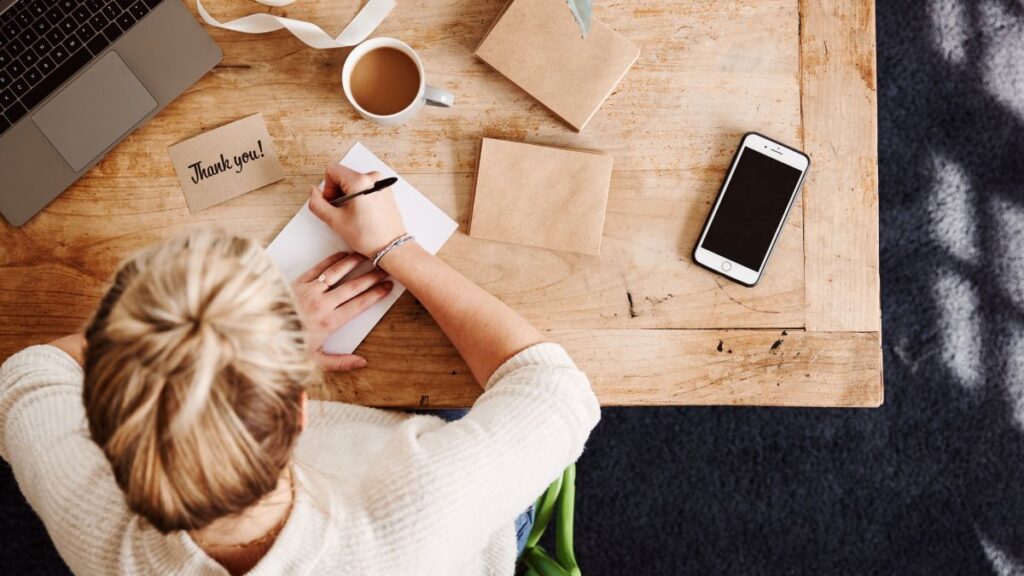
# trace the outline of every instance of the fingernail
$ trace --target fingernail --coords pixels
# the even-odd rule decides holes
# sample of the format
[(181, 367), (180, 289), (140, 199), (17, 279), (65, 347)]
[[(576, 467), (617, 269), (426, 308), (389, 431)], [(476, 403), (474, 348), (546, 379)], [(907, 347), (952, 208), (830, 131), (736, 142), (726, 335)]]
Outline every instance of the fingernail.
[(368, 363), (364, 358), (363, 360), (359, 361), (357, 365), (358, 368), (363, 368), (367, 367)]

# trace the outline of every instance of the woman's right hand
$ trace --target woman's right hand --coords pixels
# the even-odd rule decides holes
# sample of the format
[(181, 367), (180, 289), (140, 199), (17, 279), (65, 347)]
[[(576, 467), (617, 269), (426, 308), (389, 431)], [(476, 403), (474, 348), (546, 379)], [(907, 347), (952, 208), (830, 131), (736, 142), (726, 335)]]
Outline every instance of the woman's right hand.
[(392, 241), (407, 232), (391, 190), (387, 189), (359, 197), (339, 207), (332, 206), (328, 201), (344, 195), (353, 194), (372, 187), (376, 181), (383, 178), (379, 172), (359, 173), (341, 165), (334, 165), (327, 168), (323, 192), (314, 185), (310, 192), (309, 207), (314, 214), (328, 225), (354, 250), (370, 259)]

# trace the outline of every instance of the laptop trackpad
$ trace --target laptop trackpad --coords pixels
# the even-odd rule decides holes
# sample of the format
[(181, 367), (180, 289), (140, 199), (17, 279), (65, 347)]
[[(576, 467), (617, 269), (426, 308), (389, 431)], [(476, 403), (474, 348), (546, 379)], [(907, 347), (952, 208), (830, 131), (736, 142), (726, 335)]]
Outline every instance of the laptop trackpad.
[(157, 107), (157, 103), (116, 52), (110, 51), (68, 85), (32, 117), (34, 121), (75, 172), (79, 172), (111, 145), (128, 132), (150, 112)]

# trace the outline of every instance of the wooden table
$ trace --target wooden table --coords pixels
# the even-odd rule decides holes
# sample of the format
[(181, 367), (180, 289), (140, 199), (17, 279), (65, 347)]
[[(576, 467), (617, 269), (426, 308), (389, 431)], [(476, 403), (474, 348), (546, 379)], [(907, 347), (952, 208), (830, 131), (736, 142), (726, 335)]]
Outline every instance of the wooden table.
[[(361, 120), (343, 99), (338, 80), (345, 52), (309, 50), (284, 31), (257, 36), (210, 30), (225, 52), (224, 62), (143, 128), (131, 135), (83, 179), (22, 229), (0, 228), (0, 357), (78, 329), (87, 320), (118, 262), (142, 247), (192, 227), (213, 224), (269, 242), (303, 203), (308, 188), (359, 139), (462, 225), (440, 256), (561, 342), (590, 375), (603, 404), (735, 404), (825, 406), (879, 406), (883, 398), (879, 307), (874, 6), (868, 1), (773, 0), (597, 1), (596, 15), (641, 46), (640, 59), (582, 133), (575, 133), (527, 95), (470, 54), (505, 0), (402, 1), (376, 34), (401, 37), (422, 54), (430, 82), (454, 91), (458, 101), (452, 110), (427, 109), (403, 127), (384, 127)], [(599, 150), (614, 154), (615, 166), (600, 258), (475, 240), (465, 236), (478, 148), (482, 136)], [(750, 290), (696, 267), (689, 256), (741, 134), (753, 129), (802, 148), (812, 157), (813, 168), (761, 284)], [(467, 406), (480, 392), (459, 357), (422, 307), (407, 293), (359, 349), (371, 367), (331, 379), (323, 394), (333, 399), (382, 406)], [(196, 215), (189, 215), (166, 151), (171, 144), (255, 112), (263, 112), (289, 178)], [(328, 31), (340, 31), (357, 9), (356, 2), (301, 2), (274, 12), (317, 22)], [(222, 20), (265, 8), (242, 0), (208, 0), (210, 12)]]

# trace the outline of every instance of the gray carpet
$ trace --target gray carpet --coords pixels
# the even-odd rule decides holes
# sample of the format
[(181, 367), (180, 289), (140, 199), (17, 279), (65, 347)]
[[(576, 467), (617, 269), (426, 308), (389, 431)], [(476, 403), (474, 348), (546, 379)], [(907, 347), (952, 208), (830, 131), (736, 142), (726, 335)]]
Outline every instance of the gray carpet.
[[(882, 285), (886, 404), (879, 410), (825, 410), (700, 408), (607, 410), (579, 466), (578, 557), (587, 575), (667, 574), (1024, 574), (1024, 294), (1024, 5), (1018, 0), (878, 0), (878, 30)], [(0, 468), (0, 574), (60, 574), (63, 568), (39, 523), (20, 497), (6, 468)]]

